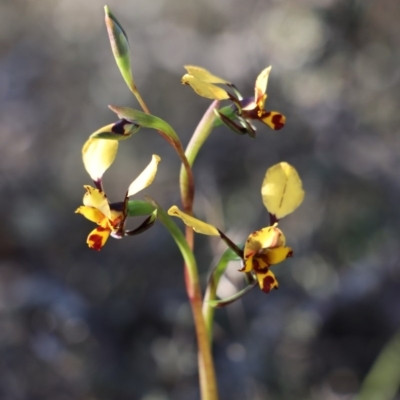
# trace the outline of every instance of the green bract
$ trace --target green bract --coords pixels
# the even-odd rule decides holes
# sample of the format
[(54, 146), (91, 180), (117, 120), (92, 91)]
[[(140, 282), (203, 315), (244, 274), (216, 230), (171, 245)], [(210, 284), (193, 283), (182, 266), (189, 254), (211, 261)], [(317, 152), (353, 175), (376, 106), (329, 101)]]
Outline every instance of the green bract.
[(172, 141), (176, 143), (180, 141), (178, 136), (172, 127), (165, 121), (160, 118), (153, 115), (142, 112), (141, 111), (126, 107), (120, 107), (112, 105), (109, 105), (109, 108), (118, 115), (118, 117), (134, 123), (142, 127), (151, 128), (162, 132), (168, 136)]
[(104, 7), (105, 13), (105, 21), (111, 46), (114, 57), (118, 67), (125, 81), (130, 89), (134, 88), (135, 86), (131, 69), (129, 44), (127, 36), (124, 30), (119, 22), (107, 6)]

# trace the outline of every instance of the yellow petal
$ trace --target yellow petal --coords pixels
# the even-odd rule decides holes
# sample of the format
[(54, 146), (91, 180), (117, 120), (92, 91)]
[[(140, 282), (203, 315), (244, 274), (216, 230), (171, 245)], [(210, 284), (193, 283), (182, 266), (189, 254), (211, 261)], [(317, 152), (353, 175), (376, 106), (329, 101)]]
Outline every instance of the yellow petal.
[(75, 213), (79, 213), (89, 220), (97, 224), (101, 224), (106, 217), (104, 215), (101, 211), (92, 207), (84, 206), (80, 206), (75, 212)]
[(253, 255), (251, 255), (247, 257), (244, 257), (244, 263), (243, 268), (238, 271), (243, 272), (251, 272), (253, 269)]
[(192, 228), (195, 232), (206, 235), (215, 236), (219, 236), (219, 232), (215, 227), (211, 225), (201, 221), (183, 212), (176, 206), (172, 206), (168, 211), (168, 214), (180, 218), (188, 226)]
[(229, 95), (227, 91), (211, 83), (204, 82), (200, 80), (193, 77), (192, 75), (187, 74), (182, 77), (182, 83), (185, 84), (190, 85), (195, 92), (200, 96), (214, 100), (222, 100), (229, 99)]
[(104, 173), (110, 166), (113, 162), (116, 156), (118, 148), (118, 141), (116, 140), (89, 138), (83, 146), (82, 151), (83, 162), (86, 170), (90, 176), (94, 181), (99, 181), (102, 177)]
[(259, 120), (267, 125), (272, 129), (275, 130), (279, 130), (283, 128), (285, 124), (286, 120), (285, 116), (279, 113), (274, 111), (270, 112), (263, 111), (259, 119)]
[[(262, 109), (263, 107), (265, 102), (266, 96), (263, 98), (266, 92), (268, 80), (269, 75), (272, 67), (270, 66), (266, 68), (258, 75), (258, 76), (255, 83), (255, 101)], [(262, 98), (261, 104), (259, 104), (259, 103)]]
[(247, 258), (256, 254), (264, 249), (279, 247), (285, 246), (285, 237), (281, 230), (278, 228), (276, 223), (275, 225), (256, 231), (250, 234), (245, 244), (244, 251), (244, 257), (246, 261)]
[(89, 234), (87, 239), (87, 243), (89, 247), (96, 250), (100, 250), (103, 247), (110, 235), (110, 229), (102, 227), (101, 228), (100, 226), (95, 229)]
[(302, 182), (295, 168), (285, 162), (281, 162), (268, 169), (263, 182), (261, 191), (263, 202), (269, 212), (274, 215), (279, 219), (293, 212), (302, 202), (304, 198), (304, 192), (302, 188)]
[(210, 72), (207, 70), (203, 68), (198, 66), (186, 65), (184, 67), (188, 73), (190, 75), (194, 78), (203, 82), (208, 83), (230, 84), (230, 82), (224, 79), (214, 75)]
[(267, 264), (270, 265), (274, 265), (279, 263), (287, 259), (287, 258), (292, 256), (292, 249), (289, 247), (279, 247), (275, 248), (267, 249), (263, 255), (259, 257)]
[(265, 270), (267, 271), (263, 272), (256, 273), (257, 279), (260, 287), (265, 293), (269, 293), (271, 289), (277, 289), (279, 286), (278, 282), (275, 276), (270, 270)]
[(158, 164), (162, 159), (157, 155), (153, 155), (151, 161), (138, 177), (131, 183), (128, 189), (127, 194), (127, 198), (137, 193), (150, 185), (153, 181), (156, 175), (157, 171)]
[(96, 209), (100, 211), (106, 218), (110, 219), (111, 215), (109, 204), (105, 193), (100, 191), (96, 188), (94, 188), (88, 185), (85, 185), (86, 192), (83, 198), (83, 202), (84, 206), (91, 207)]

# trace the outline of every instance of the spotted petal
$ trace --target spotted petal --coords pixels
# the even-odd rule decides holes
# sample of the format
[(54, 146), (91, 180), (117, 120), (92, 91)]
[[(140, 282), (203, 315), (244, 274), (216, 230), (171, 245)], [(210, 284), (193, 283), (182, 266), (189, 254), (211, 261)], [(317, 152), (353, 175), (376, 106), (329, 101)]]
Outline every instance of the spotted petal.
[(272, 111), (273, 112), (261, 111), (260, 121), (269, 126), (271, 129), (275, 130), (279, 130), (283, 128), (285, 124), (286, 120), (286, 117), (278, 112)]
[(109, 237), (111, 232), (110, 229), (103, 227), (100, 226), (95, 229), (89, 234), (87, 239), (87, 243), (89, 247), (96, 250), (100, 250), (104, 245)]
[(157, 171), (158, 164), (162, 159), (157, 155), (152, 155), (152, 159), (145, 169), (142, 172), (130, 185), (127, 192), (127, 198), (137, 193), (150, 185), (153, 181), (156, 175)]
[(277, 289), (279, 286), (278, 282), (275, 276), (270, 270), (266, 270), (265, 272), (259, 272), (256, 274), (258, 282), (260, 287), (265, 293), (269, 293), (272, 289)]
[(281, 230), (277, 228), (277, 224), (272, 225), (274, 226), (267, 227), (260, 230), (254, 232), (250, 234), (245, 244), (244, 251), (244, 258), (246, 259), (251, 256), (265, 249), (273, 248), (277, 247), (281, 247), (285, 245), (285, 237)]
[(86, 170), (95, 183), (100, 181), (104, 173), (112, 164), (116, 156), (118, 148), (118, 141), (116, 140), (89, 138), (83, 146), (82, 151), (83, 162)]
[(201, 221), (183, 212), (176, 206), (172, 206), (168, 211), (168, 214), (180, 218), (188, 226), (192, 228), (195, 232), (206, 235), (214, 236), (218, 236), (220, 235), (216, 227)]

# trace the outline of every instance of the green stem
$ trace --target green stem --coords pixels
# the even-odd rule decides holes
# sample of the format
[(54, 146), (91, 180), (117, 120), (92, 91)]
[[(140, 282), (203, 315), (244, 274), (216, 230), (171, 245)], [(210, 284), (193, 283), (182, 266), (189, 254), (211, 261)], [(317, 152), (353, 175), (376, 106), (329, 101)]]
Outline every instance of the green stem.
[[(185, 151), (186, 158), (190, 167), (192, 167), (195, 160), (200, 149), (212, 131), (216, 117), (214, 113), (214, 109), (218, 107), (220, 101), (214, 101), (209, 107), (202, 118), (192, 136), (189, 142)], [(188, 198), (190, 190), (190, 177), (187, 170), (186, 166), (182, 165), (180, 172), (180, 186), (181, 194), (182, 198)]]
[(135, 84), (133, 83), (132, 82), (129, 86), (129, 88), (133, 94), (136, 98), (142, 108), (145, 113), (150, 114), (150, 111), (141, 95), (140, 94)]
[(211, 306), (211, 302), (217, 299), (217, 290), (220, 278), (224, 273), (226, 269), (229, 262), (232, 261), (241, 259), (232, 249), (228, 248), (224, 253), (221, 258), (219, 262), (211, 274), (209, 280), (204, 298), (203, 307), (203, 315), (205, 322), (210, 343), (212, 342), (213, 327), (214, 313), (215, 307)]
[(185, 265), (185, 276), (186, 286), (193, 314), (198, 345), (199, 357), (199, 369), (201, 396), (201, 400), (218, 400), (218, 393), (214, 365), (211, 350), (211, 346), (208, 338), (206, 326), (202, 312), (202, 299), (198, 271), (195, 258), (192, 251), (187, 242), (182, 232), (166, 212), (153, 201), (150, 202), (157, 208), (157, 216), (160, 221), (167, 229), (175, 241), (182, 255)]

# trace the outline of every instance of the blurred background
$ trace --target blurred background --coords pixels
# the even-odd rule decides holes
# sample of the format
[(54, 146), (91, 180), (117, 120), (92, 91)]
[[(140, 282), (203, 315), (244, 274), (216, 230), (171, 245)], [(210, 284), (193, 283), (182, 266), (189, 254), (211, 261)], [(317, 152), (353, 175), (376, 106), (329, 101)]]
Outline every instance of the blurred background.
[[(200, 65), (235, 83), (244, 95), (252, 95), (256, 76), (266, 66), (273, 65), (269, 81), (267, 107), (287, 115), (287, 127), (276, 133), (259, 123), (256, 140), (240, 136), (223, 127), (214, 131), (200, 153), (194, 169), (197, 187), (195, 209), (198, 216), (221, 227), (236, 243), (243, 243), (250, 232), (269, 224), (259, 192), (266, 168), (280, 161), (288, 161), (298, 169), (307, 193), (302, 207), (279, 223), (296, 255), (274, 269), (281, 288), (267, 295), (256, 288), (240, 301), (216, 312), (214, 355), (222, 400), (352, 400), (380, 354), (380, 378), (391, 376), (383, 392), (379, 387), (362, 400), (395, 399), (400, 377), (380, 352), (391, 342), (389, 355), (400, 366), (400, 346), (394, 338), (400, 327), (400, 133), (400, 3), (395, 0), (356, 1), (326, 0), (185, 0), (111, 0), (107, 3), (124, 27), (130, 39), (135, 80), (152, 113), (170, 122), (185, 145), (210, 102), (180, 83), (184, 64)], [(108, 103), (140, 108), (123, 81), (113, 59), (104, 23), (103, 2), (92, 0), (0, 0), (0, 180), (2, 220), (0, 228), (0, 399), (5, 400), (182, 400), (199, 400), (193, 323), (185, 291), (180, 254), (160, 223), (142, 235), (118, 241), (111, 239), (100, 253), (89, 249), (84, 241), (94, 225), (73, 212), (82, 203), (83, 185), (91, 183), (82, 165), (81, 147), (90, 133), (117, 119), (107, 107)], [(110, 200), (121, 201), (129, 184), (156, 153), (163, 158), (154, 184), (135, 198), (151, 195), (166, 208), (179, 202), (179, 158), (155, 131), (143, 130), (121, 145), (117, 160), (103, 178)], [(196, 251), (203, 283), (226, 247), (218, 239), (196, 236)], [(234, 263), (221, 283), (219, 295), (230, 296), (244, 283)]]

